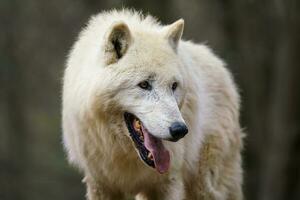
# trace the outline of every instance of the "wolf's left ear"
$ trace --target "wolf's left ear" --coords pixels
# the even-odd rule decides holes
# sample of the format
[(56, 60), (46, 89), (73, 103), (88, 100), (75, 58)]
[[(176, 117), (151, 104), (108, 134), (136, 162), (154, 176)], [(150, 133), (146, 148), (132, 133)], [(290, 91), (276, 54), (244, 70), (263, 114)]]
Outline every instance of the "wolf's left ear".
[(115, 63), (124, 56), (132, 40), (130, 31), (128, 27), (124, 22), (120, 21), (112, 24), (108, 31), (106, 32), (104, 40), (104, 56), (105, 62), (107, 65)]
[(165, 36), (168, 40), (170, 44), (175, 51), (177, 50), (177, 47), (182, 35), (184, 27), (184, 20), (182, 19), (180, 19), (178, 20), (170, 25), (169, 24), (166, 28), (166, 34)]

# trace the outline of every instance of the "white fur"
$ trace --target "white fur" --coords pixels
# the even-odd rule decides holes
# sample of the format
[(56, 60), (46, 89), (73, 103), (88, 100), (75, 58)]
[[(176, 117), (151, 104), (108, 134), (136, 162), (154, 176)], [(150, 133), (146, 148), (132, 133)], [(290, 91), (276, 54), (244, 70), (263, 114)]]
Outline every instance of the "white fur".
[[(63, 95), (63, 131), (64, 143), (70, 162), (83, 171), (87, 185), (89, 199), (121, 199), (127, 195), (140, 195), (136, 198), (181, 200), (186, 199), (242, 199), (241, 186), (240, 149), (242, 145), (239, 121), (239, 98), (229, 72), (224, 68), (223, 62), (214, 55), (208, 47), (180, 40), (182, 21), (169, 26), (163, 26), (150, 16), (143, 17), (137, 12), (124, 10), (105, 12), (92, 18), (86, 27), (81, 33), (70, 54), (64, 76)], [(164, 139), (170, 138), (169, 129), (172, 122), (179, 121), (186, 123), (190, 132), (182, 139), (175, 143), (164, 140), (164, 145), (171, 153), (171, 166), (168, 173), (161, 175), (146, 165), (140, 160), (130, 139), (123, 117), (125, 111), (131, 112), (141, 119), (146, 128), (156, 137)], [(128, 43), (128, 48), (121, 59), (115, 60), (104, 51), (108, 32), (113, 28), (115, 23), (125, 24), (129, 29), (131, 39)], [(136, 85), (142, 81), (153, 75), (153, 88), (151, 92), (143, 90)], [(175, 80), (180, 84), (173, 94), (171, 86)]]

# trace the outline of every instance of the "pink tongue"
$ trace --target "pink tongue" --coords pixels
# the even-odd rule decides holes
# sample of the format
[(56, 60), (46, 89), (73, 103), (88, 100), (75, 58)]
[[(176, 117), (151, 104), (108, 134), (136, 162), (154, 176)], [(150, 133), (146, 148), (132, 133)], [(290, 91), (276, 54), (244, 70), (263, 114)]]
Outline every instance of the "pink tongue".
[(142, 129), (144, 136), (145, 146), (152, 154), (154, 159), (155, 167), (159, 173), (165, 173), (169, 169), (170, 163), (170, 156), (168, 150), (167, 151), (163, 145), (161, 140), (156, 138), (146, 131), (143, 126)]

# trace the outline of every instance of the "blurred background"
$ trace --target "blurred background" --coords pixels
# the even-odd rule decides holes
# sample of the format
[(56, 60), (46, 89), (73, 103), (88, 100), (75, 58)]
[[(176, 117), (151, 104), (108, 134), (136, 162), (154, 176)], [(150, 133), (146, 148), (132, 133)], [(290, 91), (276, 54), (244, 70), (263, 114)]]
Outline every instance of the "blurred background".
[(34, 0), (0, 0), (0, 200), (7, 200), (77, 200), (84, 199), (85, 189), (81, 181), (81, 175), (67, 163), (61, 140), (61, 81), (67, 54), (78, 33), (91, 15), (107, 9), (126, 7), (142, 10), (157, 17), (166, 25), (180, 18), (185, 18), (185, 29), (183, 38), (210, 45), (218, 55), (225, 59), (239, 86), (242, 99), (241, 122), (246, 132), (243, 168), (244, 168), (244, 191), (247, 199), (268, 200), (300, 200), (300, 86), (298, 76), (300, 76), (300, 66), (298, 60), (300, 56), (300, 0), (229, 0), (225, 1), (211, 0), (151, 0), (147, 1), (129, 0), (54, 0), (50, 1)]

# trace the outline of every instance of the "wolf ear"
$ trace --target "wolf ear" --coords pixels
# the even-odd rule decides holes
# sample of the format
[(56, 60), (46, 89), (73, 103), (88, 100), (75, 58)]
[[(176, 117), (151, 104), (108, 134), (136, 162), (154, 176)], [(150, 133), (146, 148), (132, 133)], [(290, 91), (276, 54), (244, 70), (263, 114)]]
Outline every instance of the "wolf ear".
[(121, 59), (126, 52), (132, 40), (130, 31), (128, 27), (124, 22), (120, 21), (112, 24), (108, 31), (106, 32), (104, 40), (104, 56), (105, 62), (107, 65), (115, 63), (120, 59)]
[(177, 50), (177, 47), (182, 35), (184, 27), (184, 20), (182, 19), (180, 19), (178, 20), (170, 25), (169, 24), (166, 28), (166, 34), (165, 36), (168, 40), (170, 44), (175, 51)]

